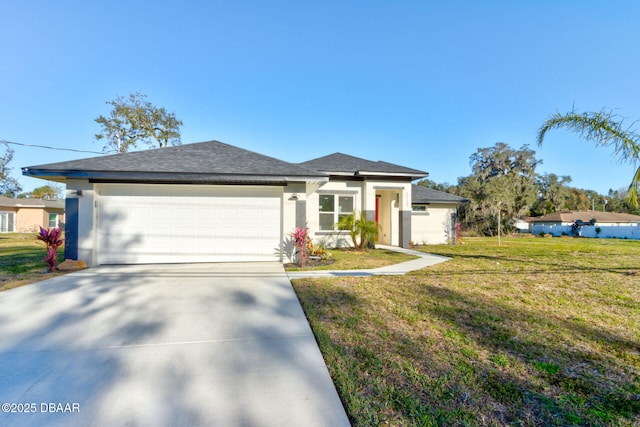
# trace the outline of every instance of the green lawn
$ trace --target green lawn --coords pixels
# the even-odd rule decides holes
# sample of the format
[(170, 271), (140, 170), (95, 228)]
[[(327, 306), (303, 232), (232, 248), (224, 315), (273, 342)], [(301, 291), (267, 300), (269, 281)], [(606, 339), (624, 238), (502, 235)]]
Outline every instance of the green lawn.
[[(44, 257), (46, 253), (45, 244), (36, 239), (36, 233), (7, 233), (5, 234), (0, 234), (0, 291), (9, 289), (55, 276), (64, 273), (58, 272), (46, 274), (47, 266), (44, 261)], [(62, 246), (58, 252), (58, 258), (59, 262), (64, 261), (64, 249)]]
[(463, 245), (423, 247), (425, 251), (454, 258), (447, 262), (405, 276), (349, 277), (294, 280), (294, 285), (354, 426), (385, 425), (419, 426), (442, 425), (560, 425), (640, 425), (640, 241), (526, 237), (505, 239), (499, 248), (495, 239), (464, 239)]

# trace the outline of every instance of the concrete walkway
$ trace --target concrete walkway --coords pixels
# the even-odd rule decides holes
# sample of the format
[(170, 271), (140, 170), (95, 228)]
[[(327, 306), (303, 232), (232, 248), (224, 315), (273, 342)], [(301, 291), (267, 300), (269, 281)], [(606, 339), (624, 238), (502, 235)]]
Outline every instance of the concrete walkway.
[(351, 276), (395, 275), (403, 275), (409, 272), (432, 266), (442, 262), (448, 261), (450, 258), (398, 247), (377, 244), (375, 248), (399, 252), (420, 257), (417, 259), (383, 267), (372, 269), (344, 270), (320, 270), (298, 271), (291, 271), (287, 272), (288, 277), (292, 279), (310, 277), (328, 277)]

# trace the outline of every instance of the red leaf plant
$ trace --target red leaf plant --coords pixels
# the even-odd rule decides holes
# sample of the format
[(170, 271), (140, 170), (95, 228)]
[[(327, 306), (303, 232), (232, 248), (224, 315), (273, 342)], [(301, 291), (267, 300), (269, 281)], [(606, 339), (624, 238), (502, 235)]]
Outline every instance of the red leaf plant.
[(44, 242), (45, 241), (47, 253), (44, 259), (45, 263), (49, 266), (48, 272), (54, 271), (57, 261), (57, 249), (64, 243), (64, 239), (62, 237), (62, 230), (59, 228), (53, 228), (45, 229), (40, 226), (40, 231), (36, 238)]
[(297, 248), (299, 256), (299, 265), (302, 266), (306, 265), (307, 257), (307, 245), (309, 238), (308, 234), (309, 232), (308, 226), (304, 228), (300, 227), (296, 227), (294, 231), (290, 233), (292, 239), (296, 248)]

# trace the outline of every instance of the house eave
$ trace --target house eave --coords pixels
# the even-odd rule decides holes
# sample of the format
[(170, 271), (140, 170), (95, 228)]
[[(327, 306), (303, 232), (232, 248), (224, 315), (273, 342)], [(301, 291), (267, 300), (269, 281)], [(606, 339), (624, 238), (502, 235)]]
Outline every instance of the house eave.
[(178, 172), (115, 172), (93, 171), (55, 171), (39, 169), (31, 169), (23, 168), (23, 175), (56, 181), (64, 183), (69, 179), (87, 180), (94, 183), (165, 183), (188, 184), (225, 184), (229, 185), (238, 184), (249, 185), (253, 184), (264, 185), (285, 185), (300, 182), (323, 183), (329, 180), (328, 176), (267, 175), (217, 174), (182, 173)]
[(415, 205), (427, 205), (431, 204), (448, 205), (461, 205), (470, 203), (471, 202), (467, 199), (461, 201), (447, 200), (412, 200), (412, 204)]
[(40, 205), (35, 205), (15, 204), (2, 204), (1, 203), (0, 208), (27, 208), (44, 209), (48, 208), (53, 209), (57, 209), (54, 207), (48, 207), (44, 204)]
[(388, 172), (360, 171), (362, 170), (354, 171), (335, 171), (319, 170), (334, 177), (366, 178), (379, 178), (386, 179), (390, 178), (401, 179), (409, 179), (412, 181), (419, 179), (424, 178), (428, 176), (428, 174), (414, 174), (410, 173)]
[(323, 172), (332, 176), (348, 177), (352, 177), (356, 175), (355, 174), (354, 172), (350, 172), (332, 171), (326, 171), (320, 170), (320, 172)]
[(389, 177), (410, 178), (411, 181), (426, 177), (429, 175), (427, 174), (399, 173), (397, 172), (384, 172), (362, 171), (357, 171), (355, 175), (365, 177)]

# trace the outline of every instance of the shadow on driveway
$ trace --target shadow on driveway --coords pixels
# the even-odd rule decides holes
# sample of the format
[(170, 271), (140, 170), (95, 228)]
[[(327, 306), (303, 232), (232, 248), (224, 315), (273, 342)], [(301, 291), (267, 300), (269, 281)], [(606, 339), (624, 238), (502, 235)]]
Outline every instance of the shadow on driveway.
[[(101, 267), (67, 275), (0, 293), (0, 402), (13, 404), (16, 411), (36, 408), (35, 413), (0, 413), (0, 424), (4, 426), (45, 425), (181, 425), (268, 426), (273, 425), (348, 426), (348, 421), (309, 326), (282, 266), (276, 263), (245, 263), (241, 264), (209, 264)], [(52, 407), (70, 412), (51, 412)]]

